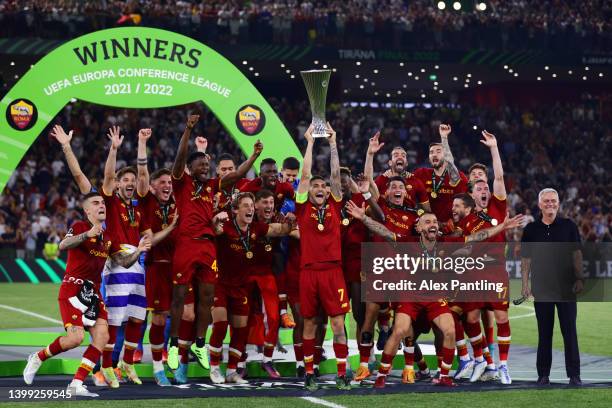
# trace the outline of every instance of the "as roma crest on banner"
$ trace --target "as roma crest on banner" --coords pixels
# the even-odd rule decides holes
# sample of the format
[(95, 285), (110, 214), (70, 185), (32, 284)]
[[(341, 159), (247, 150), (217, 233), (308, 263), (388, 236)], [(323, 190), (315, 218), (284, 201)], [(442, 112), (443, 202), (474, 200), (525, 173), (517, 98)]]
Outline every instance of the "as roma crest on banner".
[(24, 131), (33, 127), (36, 122), (38, 115), (37, 109), (33, 102), (27, 99), (20, 98), (9, 104), (6, 113), (6, 118), (9, 125), (15, 130)]
[(239, 109), (236, 115), (236, 124), (239, 130), (243, 133), (250, 136), (255, 135), (261, 132), (265, 125), (265, 116), (263, 111), (255, 105), (246, 105)]

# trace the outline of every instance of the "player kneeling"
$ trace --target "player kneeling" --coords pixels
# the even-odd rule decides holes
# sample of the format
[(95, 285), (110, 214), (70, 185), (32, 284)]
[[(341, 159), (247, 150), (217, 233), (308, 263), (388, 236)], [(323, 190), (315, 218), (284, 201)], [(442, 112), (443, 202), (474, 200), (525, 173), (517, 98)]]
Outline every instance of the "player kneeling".
[(84, 353), (79, 367), (67, 389), (76, 396), (98, 397), (98, 394), (89, 391), (83, 382), (100, 358), (103, 349), (109, 339), (107, 312), (99, 291), (102, 270), (110, 252), (112, 261), (119, 265), (126, 267), (137, 261), (141, 253), (150, 249), (151, 243), (148, 237), (142, 239), (136, 251), (131, 254), (124, 253), (118, 244), (105, 237), (102, 225), (106, 218), (106, 207), (101, 194), (91, 192), (84, 197), (83, 206), (87, 221), (76, 221), (59, 245), (60, 250), (68, 249), (68, 258), (66, 270), (60, 289), (58, 299), (60, 311), (67, 335), (58, 337), (49, 345), (43, 349), (30, 355), (23, 373), (25, 384), (32, 384), (35, 376), (44, 361), (55, 355), (80, 346), (85, 336), (85, 330), (89, 331), (92, 341)]

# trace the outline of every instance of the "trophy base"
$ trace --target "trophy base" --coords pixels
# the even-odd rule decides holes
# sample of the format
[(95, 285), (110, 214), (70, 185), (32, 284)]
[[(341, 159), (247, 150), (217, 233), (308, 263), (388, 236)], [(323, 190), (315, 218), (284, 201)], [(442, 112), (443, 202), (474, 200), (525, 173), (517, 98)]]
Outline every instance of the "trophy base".
[(311, 124), (314, 128), (312, 134), (313, 138), (324, 138), (328, 137), (327, 128), (326, 124), (324, 119), (317, 118), (313, 118)]

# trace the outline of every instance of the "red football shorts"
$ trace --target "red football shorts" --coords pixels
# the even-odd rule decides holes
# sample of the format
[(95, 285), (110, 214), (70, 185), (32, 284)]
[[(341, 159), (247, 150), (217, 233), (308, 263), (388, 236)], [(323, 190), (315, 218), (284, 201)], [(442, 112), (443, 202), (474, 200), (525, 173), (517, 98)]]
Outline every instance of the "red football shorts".
[(246, 284), (241, 286), (229, 285), (219, 282), (215, 283), (213, 307), (222, 307), (227, 309), (228, 315), (245, 316), (249, 316), (250, 300), (250, 293), (252, 289), (252, 284)]
[(350, 257), (346, 257), (343, 261), (343, 269), (345, 280), (350, 283), (356, 282), (357, 283), (361, 283), (361, 258), (352, 256)]
[[(79, 292), (82, 286), (75, 284), (65, 282), (61, 284), (58, 299), (60, 314), (65, 328), (72, 326), (76, 326), (83, 327), (82, 317), (83, 313), (81, 310), (75, 307), (70, 303), (69, 298), (76, 296)], [(96, 286), (96, 292), (99, 298), (98, 308), (99, 307), (98, 319), (108, 320), (108, 314), (103, 301), (99, 290)]]
[(189, 284), (194, 279), (204, 283), (216, 284), (218, 275), (215, 262), (216, 252), (215, 243), (208, 239), (194, 239), (187, 237), (179, 237), (176, 241), (172, 264), (173, 266), (173, 284)]
[(484, 309), (489, 310), (508, 311), (508, 302), (467, 302), (462, 304), (463, 308), (463, 313), (467, 314), (469, 312), (476, 310), (482, 310)]
[(320, 308), (330, 317), (348, 313), (350, 310), (348, 293), (346, 287), (342, 270), (341, 265), (332, 263), (322, 263), (320, 264), (310, 265), (300, 270), (300, 286), (299, 291), (300, 297), (301, 311), (303, 318), (313, 318), (319, 315)]
[(148, 309), (156, 312), (169, 311), (171, 306), (173, 285), (172, 284), (172, 264), (169, 262), (153, 262), (146, 266), (145, 279), (145, 286)]
[(424, 312), (429, 322), (433, 321), (437, 317), (445, 313), (452, 313), (446, 302), (399, 302), (395, 309), (396, 313), (403, 313), (409, 315), (414, 323), (417, 321), (420, 313)]

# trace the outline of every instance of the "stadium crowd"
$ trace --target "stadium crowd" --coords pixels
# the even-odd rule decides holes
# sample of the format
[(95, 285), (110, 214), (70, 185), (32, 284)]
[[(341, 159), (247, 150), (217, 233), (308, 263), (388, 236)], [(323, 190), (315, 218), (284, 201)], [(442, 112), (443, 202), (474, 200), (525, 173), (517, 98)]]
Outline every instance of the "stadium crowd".
[[(427, 144), (438, 139), (437, 128), (440, 122), (453, 123), (453, 132), (450, 142), (459, 169), (466, 172), (473, 162), (488, 163), (488, 152), (479, 145), (479, 131), (485, 129), (497, 135), (504, 163), (509, 207), (512, 213), (536, 214), (537, 193), (542, 185), (552, 185), (561, 192), (562, 213), (577, 221), (583, 239), (590, 241), (610, 241), (612, 225), (610, 210), (611, 197), (607, 169), (611, 168), (612, 129), (609, 123), (599, 120), (596, 106), (589, 99), (569, 105), (543, 105), (531, 110), (507, 107), (496, 109), (469, 105), (399, 108), (352, 107), (347, 105), (329, 104), (328, 117), (337, 131), (342, 164), (350, 166), (355, 175), (362, 171), (369, 138), (379, 129), (386, 146), (375, 162), (375, 171), (382, 173), (386, 168), (392, 146), (401, 145), (407, 150), (409, 170), (427, 164)], [(54, 250), (70, 224), (81, 216), (77, 210), (79, 193), (66, 166), (60, 145), (44, 132), (24, 157), (0, 197), (0, 239), (5, 257), (57, 256)], [(175, 109), (159, 109), (140, 111), (114, 109), (77, 102), (66, 107), (56, 120), (68, 129), (75, 129), (72, 146), (86, 173), (96, 182), (101, 181), (107, 148), (106, 128), (119, 124), (127, 136), (118, 158), (118, 167), (133, 163), (136, 153), (138, 128), (151, 127), (155, 135), (150, 146), (150, 162), (156, 168), (171, 166), (185, 121), (185, 112), (192, 108), (203, 113), (195, 131), (208, 139), (208, 151), (214, 159), (224, 153), (229, 153), (243, 160), (243, 155), (213, 114), (200, 105)], [(303, 136), (310, 116), (308, 103), (271, 99), (271, 103), (300, 147), (304, 144)], [(328, 152), (323, 149), (315, 153), (313, 169), (315, 174), (325, 172)], [(507, 237), (511, 242), (520, 240), (518, 233)]]
[(487, 0), (485, 12), (474, 9), (453, 11), (449, 0), (445, 10), (439, 10), (435, 0), (347, 0), (311, 1), (285, 0), (223, 1), (82, 1), (1, 0), (0, 5), (0, 37), (32, 36), (46, 38), (70, 38), (96, 30), (125, 25), (141, 25), (162, 28), (181, 33), (206, 42), (301, 44), (331, 45), (338, 47), (391, 47), (395, 49), (463, 49), (482, 48), (508, 50), (536, 49), (561, 51), (570, 50), (585, 50), (596, 51), (609, 50), (611, 42), (610, 3), (603, 0), (591, 0), (575, 2), (552, 0), (533, 2), (526, 8), (524, 0)]

